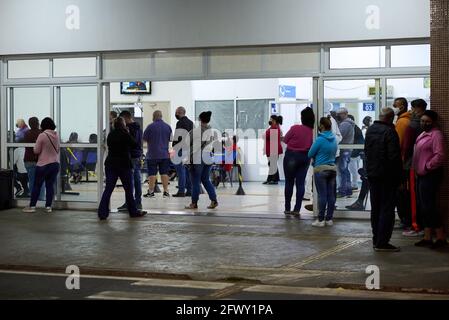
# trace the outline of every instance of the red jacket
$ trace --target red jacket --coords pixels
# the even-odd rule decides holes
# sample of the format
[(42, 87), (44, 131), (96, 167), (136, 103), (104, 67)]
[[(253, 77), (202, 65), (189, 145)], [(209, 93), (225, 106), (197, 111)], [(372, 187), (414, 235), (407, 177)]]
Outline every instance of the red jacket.
[[(266, 154), (268, 158), (271, 154), (271, 148), (270, 144), (275, 144), (276, 142), (271, 140), (275, 139), (276, 134), (277, 135), (277, 146), (278, 152), (277, 150), (277, 155), (283, 154), (283, 149), (281, 144), (281, 140), (282, 132), (279, 125), (272, 125), (271, 127), (266, 130), (265, 137), (265, 154)], [(277, 134), (276, 132), (277, 129)]]

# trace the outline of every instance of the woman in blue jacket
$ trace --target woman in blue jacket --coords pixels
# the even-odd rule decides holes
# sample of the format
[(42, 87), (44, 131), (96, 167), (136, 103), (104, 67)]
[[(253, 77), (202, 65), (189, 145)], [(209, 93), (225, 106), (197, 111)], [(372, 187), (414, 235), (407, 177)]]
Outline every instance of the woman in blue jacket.
[(326, 117), (320, 119), (319, 133), (308, 154), (309, 158), (313, 159), (314, 175), (314, 179), (318, 194), (318, 203), (319, 211), (318, 220), (313, 223), (313, 226), (318, 227), (333, 226), (333, 216), (336, 200), (336, 178), (337, 168), (335, 163), (335, 159), (338, 147), (335, 136), (332, 132), (332, 123), (330, 119)]

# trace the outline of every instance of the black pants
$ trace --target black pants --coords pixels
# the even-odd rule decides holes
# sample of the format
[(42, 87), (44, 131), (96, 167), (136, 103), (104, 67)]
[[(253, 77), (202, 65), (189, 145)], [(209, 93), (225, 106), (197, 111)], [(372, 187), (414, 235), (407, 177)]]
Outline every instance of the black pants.
[(278, 166), (277, 164), (278, 160), (279, 157), (268, 157), (268, 168), (269, 166), (269, 169), (271, 164), (270, 159), (272, 159), (274, 163), (275, 161), (276, 171), (274, 174), (269, 174), (267, 178), (267, 182), (279, 182), (280, 180)]
[(371, 212), (371, 221), (373, 236), (373, 246), (379, 247), (388, 244), (391, 238), (394, 226), (395, 214), (395, 210), (394, 212), (396, 202), (397, 188), (391, 181), (385, 180), (370, 179), (369, 182), (370, 186)]
[(410, 180), (410, 170), (403, 170), (403, 174), (402, 178), (401, 185), (398, 189), (397, 194), (397, 209), (398, 215), (402, 223), (407, 227), (411, 227), (412, 222), (411, 211), (411, 203)]
[(443, 169), (439, 169), (434, 171), (430, 172), (424, 176), (417, 176), (417, 201), (418, 211), (422, 219), (423, 227), (426, 228), (432, 228), (436, 229), (442, 227), (442, 223), (437, 204), (437, 200), (439, 188), (442, 181), (443, 175)]

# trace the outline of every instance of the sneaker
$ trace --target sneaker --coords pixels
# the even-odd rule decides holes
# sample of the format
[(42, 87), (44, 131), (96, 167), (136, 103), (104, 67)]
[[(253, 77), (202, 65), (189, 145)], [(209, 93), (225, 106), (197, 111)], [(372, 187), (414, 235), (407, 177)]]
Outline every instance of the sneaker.
[(170, 194), (169, 193), (164, 191), (163, 193), (163, 197), (165, 198), (169, 198), (170, 196)]
[(218, 206), (218, 202), (216, 201), (211, 201), (211, 204), (206, 208), (210, 209), (214, 209)]
[(185, 193), (181, 193), (179, 192), (174, 194), (173, 193), (172, 197), (185, 197), (186, 196)]
[(306, 210), (313, 212), (313, 204), (309, 204), (304, 206)]
[(36, 212), (36, 207), (24, 207), (22, 211), (26, 213), (32, 213)]
[(424, 239), (420, 240), (421, 241), (415, 243), (415, 246), (420, 247), (429, 247), (429, 248), (433, 246), (433, 244), (434, 244), (432, 240), (427, 240)]
[(46, 213), (51, 213), (52, 211), (52, 207), (46, 207), (45, 210)]
[(329, 221), (325, 221), (325, 225), (328, 226), (333, 226), (334, 222), (333, 224), (333, 220), (327, 220)]
[(146, 212), (148, 211), (138, 210), (137, 214), (133, 215), (130, 215), (130, 218), (139, 218), (144, 216), (148, 213)]
[(292, 215), (293, 213), (293, 212), (289, 210), (285, 210), (284, 213), (286, 215)]
[(439, 239), (435, 241), (431, 247), (431, 249), (435, 249), (434, 250), (446, 247), (448, 246), (448, 244), (447, 240), (443, 240)]
[(323, 221), (316, 220), (313, 224), (312, 222), (312, 226), (317, 227), (321, 227), (319, 228), (325, 227), (325, 223), (324, 219)]
[(406, 237), (416, 237), (420, 236), (420, 232), (418, 232), (412, 229), (411, 229), (407, 231), (405, 231), (401, 234)]
[(386, 244), (388, 245), (378, 246), (376, 246), (374, 250), (377, 252), (399, 252), (400, 250), (400, 248), (398, 247), (396, 247), (390, 244)]
[(15, 194), (16, 197), (20, 197), (24, 192), (24, 189), (19, 189), (21, 190), (17, 190)]
[(148, 190), (148, 193), (144, 195), (144, 197), (149, 198), (154, 198), (155, 196), (155, 192), (149, 192)]
[(353, 205), (346, 206), (347, 209), (357, 211), (365, 210), (365, 208), (363, 204), (361, 202), (357, 201), (352, 204)]
[(191, 205), (185, 207), (185, 209), (198, 209), (198, 208), (197, 204), (193, 203), (189, 204)]
[(128, 209), (127, 205), (125, 204), (127, 203), (124, 204), (116, 209), (120, 212), (127, 211)]

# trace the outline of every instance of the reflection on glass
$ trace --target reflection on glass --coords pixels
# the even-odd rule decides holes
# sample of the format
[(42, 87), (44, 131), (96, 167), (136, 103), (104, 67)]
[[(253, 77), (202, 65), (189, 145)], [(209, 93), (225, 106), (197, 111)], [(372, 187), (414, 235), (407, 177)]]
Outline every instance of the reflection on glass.
[(341, 145), (339, 156), (337, 159), (337, 201), (336, 205), (338, 210), (352, 210), (357, 211), (370, 210), (368, 181), (367, 181), (364, 162), (365, 159), (363, 149), (366, 131), (375, 119), (376, 101), (375, 80), (349, 80), (345, 81), (325, 81), (325, 101), (323, 114), (332, 116), (338, 126), (342, 136), (344, 144), (353, 145), (345, 147)]
[(234, 100), (225, 100), (223, 101), (195, 101), (195, 120), (197, 120), (200, 114), (205, 111), (211, 111), (212, 115), (210, 125), (214, 129), (216, 129), (222, 132), (229, 129), (234, 130)]

